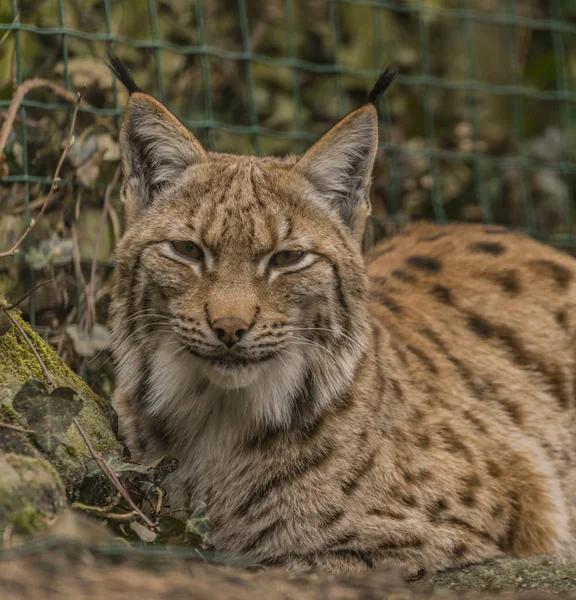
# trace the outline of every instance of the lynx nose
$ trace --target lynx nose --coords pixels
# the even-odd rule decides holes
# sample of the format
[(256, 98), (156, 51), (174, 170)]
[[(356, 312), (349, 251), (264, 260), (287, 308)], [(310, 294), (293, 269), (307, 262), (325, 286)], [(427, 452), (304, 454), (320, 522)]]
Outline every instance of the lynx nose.
[(220, 340), (230, 348), (240, 340), (249, 328), (249, 326), (243, 319), (236, 317), (227, 317), (225, 318), (220, 318), (212, 323), (212, 328)]

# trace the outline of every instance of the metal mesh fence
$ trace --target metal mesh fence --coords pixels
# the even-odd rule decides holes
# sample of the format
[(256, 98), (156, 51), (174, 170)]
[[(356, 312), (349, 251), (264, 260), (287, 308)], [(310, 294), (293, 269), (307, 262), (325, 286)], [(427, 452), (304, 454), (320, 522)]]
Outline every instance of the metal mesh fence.
[[(2, 0), (0, 20), (0, 112), (8, 109), (15, 86), (34, 76), (45, 77), (72, 91), (87, 83), (88, 106), (81, 106), (76, 131), (78, 138), (97, 127), (115, 137), (126, 95), (108, 75), (103, 61), (109, 52), (117, 53), (131, 67), (140, 86), (162, 100), (211, 150), (268, 153), (300, 152), (345, 113), (361, 104), (383, 64), (397, 67), (400, 75), (381, 103), (381, 145), (373, 182), (374, 223), (384, 234), (408, 219), (429, 218), (442, 222), (457, 220), (499, 222), (522, 229), (537, 237), (564, 247), (574, 247), (573, 207), (576, 166), (573, 161), (576, 114), (576, 3), (558, 0), (145, 0)], [(51, 182), (50, 160), (41, 160), (53, 137), (39, 123), (52, 118), (60, 129), (67, 129), (72, 104), (44, 89), (26, 95), (5, 151), (2, 188), (19, 189), (27, 220), (33, 215), (33, 201)], [(103, 168), (89, 185), (72, 169), (63, 175), (61, 187), (76, 200), (83, 187), (101, 201), (111, 170)]]

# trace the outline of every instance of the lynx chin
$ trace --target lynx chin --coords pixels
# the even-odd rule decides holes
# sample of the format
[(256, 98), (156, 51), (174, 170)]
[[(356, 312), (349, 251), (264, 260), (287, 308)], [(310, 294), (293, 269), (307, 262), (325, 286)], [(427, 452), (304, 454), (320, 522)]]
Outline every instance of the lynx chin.
[(302, 156), (260, 158), (207, 152), (189, 131), (153, 97), (139, 90), (121, 62), (112, 58), (112, 68), (130, 92), (120, 136), (124, 170), (127, 231), (118, 246), (111, 322), (118, 384), (114, 399), (122, 435), (135, 459), (147, 462), (166, 454), (176, 457), (180, 466), (165, 482), (173, 508), (186, 507), (191, 499), (206, 501), (218, 551), (292, 569), (317, 569), (339, 574), (397, 564), (409, 575), (469, 564), (500, 556), (554, 555), (574, 558), (576, 529), (576, 263), (571, 257), (521, 235), (494, 226), (417, 224), (362, 256), (361, 245), (369, 204), (370, 178), (378, 143), (377, 98), (393, 77), (383, 72), (368, 103), (342, 119)]

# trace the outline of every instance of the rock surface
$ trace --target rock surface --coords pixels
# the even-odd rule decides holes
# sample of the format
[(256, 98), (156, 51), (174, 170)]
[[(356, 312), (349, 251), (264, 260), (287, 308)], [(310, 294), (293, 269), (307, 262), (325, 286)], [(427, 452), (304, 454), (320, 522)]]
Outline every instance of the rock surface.
[[(12, 535), (24, 535), (45, 528), (66, 505), (66, 499), (79, 500), (89, 472), (90, 460), (86, 446), (71, 418), (75, 414), (98, 452), (121, 455), (122, 448), (115, 436), (113, 414), (108, 404), (92, 392), (81, 379), (70, 370), (49, 346), (29, 326), (15, 310), (10, 313), (19, 323), (44, 363), (55, 385), (45, 379), (40, 364), (19, 330), (0, 312), (3, 318), (0, 324), (0, 538), (8, 526)], [(23, 386), (28, 388), (30, 394), (36, 394), (37, 407), (30, 414), (15, 409), (14, 400), (20, 393), (21, 404), (26, 408), (28, 399), (22, 392)], [(66, 402), (76, 403), (77, 412), (64, 415), (68, 420), (63, 420), (56, 410), (50, 413), (49, 408), (56, 408), (55, 395), (60, 394), (59, 404), (66, 406)]]

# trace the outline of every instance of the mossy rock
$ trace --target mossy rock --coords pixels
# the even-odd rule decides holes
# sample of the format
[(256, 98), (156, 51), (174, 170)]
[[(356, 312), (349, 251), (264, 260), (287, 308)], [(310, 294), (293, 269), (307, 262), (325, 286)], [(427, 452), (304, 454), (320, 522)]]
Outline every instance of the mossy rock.
[[(10, 313), (23, 329), (44, 363), (54, 383), (46, 381), (40, 364), (19, 330), (0, 312), (3, 318), (0, 322), (0, 461), (4, 461), (0, 467), (0, 534), (19, 514), (26, 522), (25, 532), (41, 529), (48, 518), (53, 517), (67, 503), (60, 501), (66, 497), (71, 501), (78, 499), (87, 474), (90, 461), (87, 448), (75, 425), (70, 420), (62, 434), (60, 443), (48, 453), (34, 436), (16, 429), (32, 429), (22, 413), (14, 409), (13, 400), (25, 383), (36, 379), (38, 387), (44, 385), (48, 388), (71, 388), (76, 402), (81, 402), (77, 418), (96, 450), (107, 455), (122, 455), (122, 446), (115, 436), (115, 414), (108, 403), (94, 394), (81, 378), (74, 374), (41, 337), (37, 335), (15, 310)], [(41, 498), (54, 498), (49, 511), (44, 510), (38, 489), (29, 485), (32, 471), (41, 487)], [(10, 460), (9, 485), (3, 486), (4, 462)], [(30, 518), (26, 520), (23, 509)], [(2, 423), (13, 427), (1, 427)]]
[(9, 453), (0, 454), (0, 528), (10, 527), (10, 535), (21, 536), (45, 529), (56, 516), (66, 505), (66, 495), (64, 487), (56, 471), (46, 459)]

